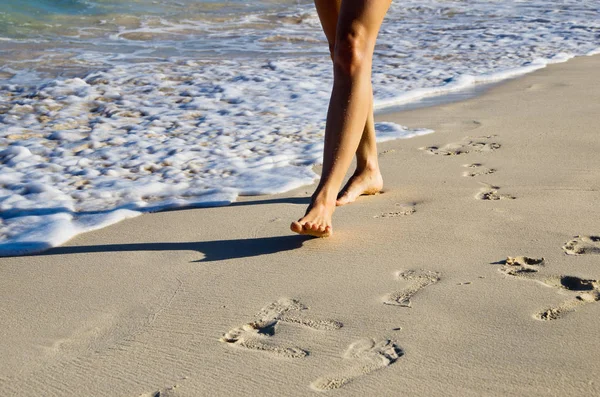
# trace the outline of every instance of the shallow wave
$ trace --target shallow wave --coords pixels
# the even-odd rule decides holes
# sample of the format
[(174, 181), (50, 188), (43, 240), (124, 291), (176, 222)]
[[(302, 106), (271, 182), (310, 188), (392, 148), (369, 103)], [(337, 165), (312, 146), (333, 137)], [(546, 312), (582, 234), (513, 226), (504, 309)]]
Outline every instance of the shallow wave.
[[(143, 212), (183, 206), (206, 206), (229, 203), (238, 196), (279, 193), (313, 182), (316, 176), (310, 167), (321, 160), (324, 124), (322, 108), (327, 104), (329, 92), (325, 62), (306, 60), (303, 64), (284, 60), (265, 62), (247, 60), (243, 62), (196, 62), (145, 64), (127, 67), (117, 67), (79, 79), (57, 80), (29, 89), (19, 85), (8, 85), (0, 88), (7, 101), (0, 103), (0, 112), (3, 124), (0, 145), (5, 148), (0, 153), (0, 207), (2, 222), (0, 226), (0, 255), (31, 252), (61, 243), (82, 231), (94, 229)], [(423, 129), (409, 130), (391, 123), (378, 123), (377, 128), (379, 140), (407, 137), (430, 132)]]

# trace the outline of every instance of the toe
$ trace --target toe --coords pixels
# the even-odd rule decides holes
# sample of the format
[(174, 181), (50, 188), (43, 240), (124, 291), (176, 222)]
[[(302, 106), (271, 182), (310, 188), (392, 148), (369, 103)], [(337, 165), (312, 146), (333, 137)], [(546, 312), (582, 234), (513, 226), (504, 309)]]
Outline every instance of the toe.
[(303, 231), (303, 227), (300, 223), (295, 221), (296, 222), (292, 222), (290, 226), (291, 231), (298, 233), (300, 233)]

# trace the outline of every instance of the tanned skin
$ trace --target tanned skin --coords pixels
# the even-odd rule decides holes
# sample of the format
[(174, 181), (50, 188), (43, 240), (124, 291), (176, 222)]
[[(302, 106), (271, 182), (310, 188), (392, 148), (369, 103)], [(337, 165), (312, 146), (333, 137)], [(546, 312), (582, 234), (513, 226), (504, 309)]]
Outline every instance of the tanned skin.
[[(291, 224), (291, 230), (297, 233), (326, 238), (332, 234), (332, 216), (336, 207), (353, 202), (358, 196), (376, 194), (383, 188), (383, 181), (378, 164), (373, 112), (373, 98), (371, 82), (372, 59), (376, 39), (385, 15), (392, 0), (315, 0), (316, 9), (329, 44), (334, 70), (334, 82), (327, 115), (322, 173), (319, 184), (312, 196), (310, 204), (304, 216)], [(355, 155), (357, 162), (356, 170), (344, 187), (340, 190), (341, 185)]]

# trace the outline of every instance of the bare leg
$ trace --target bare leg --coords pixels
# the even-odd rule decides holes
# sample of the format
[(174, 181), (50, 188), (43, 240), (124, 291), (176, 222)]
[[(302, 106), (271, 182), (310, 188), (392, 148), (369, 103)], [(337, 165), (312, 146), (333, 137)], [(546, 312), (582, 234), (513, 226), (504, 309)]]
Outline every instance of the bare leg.
[[(305, 216), (298, 221), (292, 223), (291, 228), (294, 232), (322, 237), (329, 236), (332, 232), (331, 218), (335, 209), (338, 192), (354, 155), (358, 150), (372, 105), (371, 68), (373, 51), (378, 32), (391, 0), (343, 0), (340, 8), (336, 33), (334, 53), (334, 83), (327, 118), (322, 176)], [(369, 156), (372, 149), (360, 153)]]
[(365, 127), (356, 154), (357, 166), (355, 171), (339, 194), (336, 203), (337, 206), (345, 205), (354, 201), (361, 195), (370, 195), (379, 193), (383, 187), (383, 180), (379, 169), (377, 153), (373, 111), (373, 100), (371, 95), (371, 103)]
[[(354, 173), (339, 194), (336, 201), (336, 205), (339, 206), (353, 202), (361, 195), (377, 194), (383, 188), (383, 180), (379, 169), (376, 145), (376, 137), (374, 125), (372, 92), (371, 94), (371, 102), (369, 111), (361, 139), (356, 152), (357, 166)], [(337, 26), (341, 7), (341, 0), (315, 0), (315, 5), (325, 34), (329, 44), (332, 61), (334, 58), (334, 52)]]

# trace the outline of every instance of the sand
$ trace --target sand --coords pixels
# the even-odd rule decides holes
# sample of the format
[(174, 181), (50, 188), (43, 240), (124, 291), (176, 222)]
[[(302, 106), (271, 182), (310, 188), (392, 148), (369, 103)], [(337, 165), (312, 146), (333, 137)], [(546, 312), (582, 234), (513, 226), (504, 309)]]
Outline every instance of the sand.
[(248, 197), (229, 207), (173, 211), (146, 215), (77, 238), (43, 255), (0, 259), (0, 387), (4, 396), (303, 396), (322, 391), (332, 395), (357, 396), (541, 396), (600, 395), (600, 236), (600, 56), (577, 58), (497, 86), (481, 96), (458, 103), (379, 116), (377, 120), (435, 129), (435, 134), (379, 145), (386, 191), (335, 211), (333, 238), (309, 239), (289, 233), (289, 222), (302, 214), (313, 186), (271, 197)]

